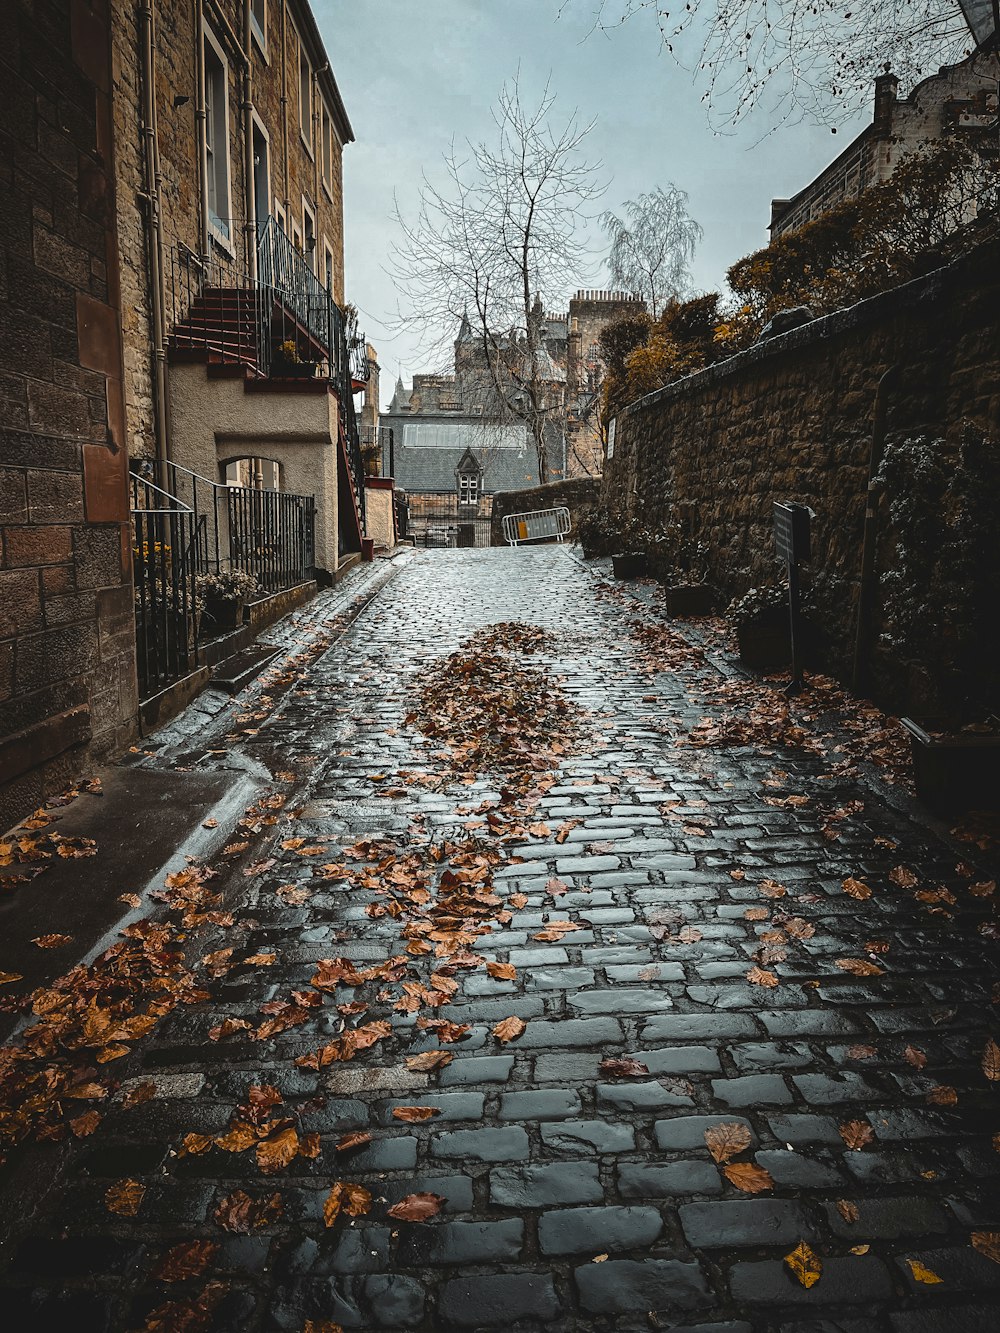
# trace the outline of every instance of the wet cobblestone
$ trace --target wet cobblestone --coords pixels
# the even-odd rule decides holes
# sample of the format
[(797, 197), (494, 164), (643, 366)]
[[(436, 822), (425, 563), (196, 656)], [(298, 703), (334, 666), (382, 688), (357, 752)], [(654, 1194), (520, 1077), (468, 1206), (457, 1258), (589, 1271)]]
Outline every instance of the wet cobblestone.
[[(170, 1246), (200, 1238), (221, 1245), (204, 1277), (179, 1285), (187, 1298), (216, 1278), (230, 1286), (208, 1329), (301, 1333), (308, 1318), (369, 1330), (509, 1329), (521, 1333), (665, 1329), (677, 1333), (969, 1333), (1000, 1328), (1000, 1266), (970, 1246), (971, 1231), (1000, 1229), (997, 1088), (980, 1066), (994, 1023), (996, 933), (991, 897), (969, 898), (955, 849), (814, 754), (689, 746), (688, 731), (713, 710), (702, 696), (719, 678), (708, 663), (653, 674), (628, 631), (653, 594), (612, 594), (567, 550), (427, 552), (411, 558), (261, 727), (231, 743), (249, 762), (298, 774), (285, 817), (219, 882), (236, 924), (197, 946), (276, 958), (205, 983), (210, 999), (175, 1012), (116, 1071), (123, 1088), (155, 1081), (153, 1100), (130, 1112), (114, 1097), (95, 1136), (56, 1148), (25, 1148), (23, 1166), (55, 1182), (33, 1214), (18, 1218), (5, 1259), (3, 1300), (11, 1333), (58, 1328), (126, 1333), (177, 1292), (151, 1274)], [(525, 859), (494, 875), (496, 893), (515, 900), (508, 923), (475, 941), (475, 953), (517, 968), (512, 982), (467, 970), (440, 1016), (472, 1028), (438, 1073), (408, 1071), (404, 1057), (438, 1048), (410, 1015), (384, 1007), (392, 1035), (350, 1062), (310, 1071), (292, 1062), (337, 1035), (341, 1016), (329, 1005), (271, 1042), (209, 1037), (225, 1016), (257, 1021), (260, 1006), (308, 985), (318, 960), (340, 956), (380, 964), (405, 946), (392, 914), (370, 915), (378, 895), (320, 875), (285, 842), (293, 833), (319, 842), (328, 861), (362, 837), (455, 838), (499, 787), (486, 777), (425, 791), (435, 751), (406, 720), (425, 672), (481, 626), (516, 620), (544, 626), (551, 638), (540, 659), (580, 714), (583, 740), (537, 805), (549, 827), (511, 850)], [(249, 1152), (178, 1156), (183, 1135), (222, 1133), (252, 1083), (276, 1085), (295, 1124), (319, 1135), (318, 1153), (265, 1177)], [(769, 1172), (774, 1188), (747, 1198), (709, 1155), (704, 1131), (736, 1122), (750, 1133), (740, 1160)], [(235, 1189), (283, 1196), (284, 1216), (251, 1236), (228, 1236), (214, 1221), (220, 1200)], [(323, 1205), (333, 1179), (358, 1182), (373, 1194), (369, 1214), (324, 1227)], [(130, 1175), (147, 1187), (134, 1219), (110, 1214), (103, 1199), (109, 1184)], [(396, 1221), (387, 1210), (417, 1191), (442, 1196), (441, 1215), (426, 1224)], [(149, 762), (211, 764), (215, 740), (196, 742), (173, 724), (174, 749)], [(793, 1279), (783, 1256), (803, 1240), (822, 1258), (822, 1278), (808, 1289)], [(768, 988), (746, 978), (769, 930), (783, 937)], [(899, 864), (954, 899), (922, 902), (890, 881)], [(606, 1058), (641, 1061), (641, 1076), (616, 1080), (600, 1068)], [(870, 1125), (871, 1142), (852, 1150), (840, 1130), (846, 1120)], [(528, 1027), (502, 1047), (490, 1027), (516, 1014)], [(863, 803), (825, 838), (821, 816), (855, 799)], [(845, 975), (837, 960), (878, 958), (879, 974)], [(554, 918), (580, 927), (551, 943), (532, 938)], [(872, 884), (872, 898), (857, 902), (841, 890), (848, 875)], [(362, 1128), (373, 1142), (345, 1156), (337, 1142)], [(419, 1105), (439, 1113), (404, 1125), (392, 1111)], [(309, 889), (308, 901), (291, 907), (276, 894), (283, 885)], [(769, 804), (776, 790), (808, 796), (802, 807)], [(941, 1084), (956, 1091), (952, 1104), (927, 1102)], [(787, 936), (790, 918), (811, 926), (802, 939)], [(786, 892), (768, 899), (760, 885), (776, 881)], [(910, 1259), (941, 1280), (919, 1281)]]

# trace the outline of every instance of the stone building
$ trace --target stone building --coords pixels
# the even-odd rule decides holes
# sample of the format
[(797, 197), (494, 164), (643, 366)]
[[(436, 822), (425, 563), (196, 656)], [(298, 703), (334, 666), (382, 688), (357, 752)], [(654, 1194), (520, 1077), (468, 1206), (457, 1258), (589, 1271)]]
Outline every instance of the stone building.
[(955, 133), (995, 138), (998, 107), (997, 91), (1000, 61), (996, 53), (980, 52), (920, 82), (904, 100), (898, 97), (898, 79), (888, 72), (876, 78), (872, 121), (818, 177), (789, 199), (772, 199), (770, 230), (772, 239), (809, 221), (839, 203), (888, 178), (902, 158)]
[(600, 474), (603, 452), (598, 412), (603, 371), (598, 342), (599, 333), (612, 320), (645, 307), (641, 297), (619, 292), (587, 289), (576, 292), (566, 313), (547, 313), (537, 301), (533, 313), (539, 337), (548, 476), (539, 478), (536, 449), (526, 424), (509, 411), (504, 411), (481, 344), (467, 318), (463, 319), (454, 343), (453, 374), (415, 374), (409, 391), (398, 378), (390, 405), (381, 418), (383, 429), (393, 430), (395, 479), (407, 494), (411, 521), (418, 541), (423, 528), (439, 526), (447, 520), (474, 517), (484, 521), (478, 535), (486, 541), (493, 493), (525, 489), (550, 481)]
[(5, 109), (0, 124), (0, 520), (0, 832), (74, 780), (84, 766), (124, 747), (135, 734), (137, 703), (127, 480), (127, 436), (122, 386), (121, 302), (115, 208), (111, 38), (107, 8), (76, 0), (23, 0), (6, 6), (0, 60)]

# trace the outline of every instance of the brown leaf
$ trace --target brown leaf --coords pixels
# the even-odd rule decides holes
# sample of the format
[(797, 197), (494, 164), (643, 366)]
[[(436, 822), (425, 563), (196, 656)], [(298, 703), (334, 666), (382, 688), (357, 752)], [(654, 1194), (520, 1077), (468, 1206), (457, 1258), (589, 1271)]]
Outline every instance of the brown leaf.
[(569, 892), (569, 885), (558, 877), (552, 876), (546, 882), (545, 888), (547, 893), (553, 897), (558, 897), (564, 895)]
[(408, 1195), (388, 1210), (388, 1216), (400, 1221), (421, 1222), (435, 1216), (446, 1201), (444, 1197), (433, 1193), (423, 1192)]
[(778, 898), (786, 895), (787, 891), (786, 887), (770, 879), (765, 879), (757, 886), (759, 891), (769, 898)]
[(516, 969), (513, 964), (491, 961), (487, 963), (487, 973), (492, 978), (500, 980), (515, 980), (517, 975)]
[(153, 1271), (153, 1277), (165, 1282), (183, 1281), (201, 1275), (219, 1247), (217, 1243), (205, 1240), (184, 1242), (173, 1247), (160, 1260)]
[(970, 1237), (972, 1245), (975, 1249), (993, 1262), (1000, 1264), (1000, 1232), (973, 1232)]
[(948, 1106), (957, 1104), (958, 1100), (957, 1090), (953, 1086), (947, 1085), (939, 1085), (928, 1092), (926, 1100), (931, 1104)]
[(857, 1043), (850, 1046), (847, 1053), (850, 1059), (862, 1060), (873, 1059), (878, 1055), (877, 1048), (871, 1045), (862, 1043)]
[(907, 1045), (903, 1051), (904, 1058), (911, 1066), (917, 1069), (923, 1069), (928, 1061), (925, 1053), (912, 1045)]
[(845, 879), (842, 886), (844, 892), (857, 900), (868, 900), (872, 895), (872, 890), (867, 884), (855, 878), (850, 877)]
[(889, 874), (890, 881), (900, 887), (904, 887), (911, 888), (916, 886), (918, 882), (917, 876), (909, 869), (903, 866), (896, 866)]
[(871, 976), (883, 974), (883, 969), (876, 964), (865, 959), (848, 958), (835, 960), (835, 966), (856, 976)]
[(839, 1125), (840, 1134), (849, 1149), (859, 1151), (874, 1140), (874, 1132), (871, 1126), (867, 1121), (857, 1120), (852, 1120)]
[(788, 935), (801, 940), (812, 938), (815, 934), (815, 925), (801, 917), (791, 917), (785, 921), (784, 928)]
[(723, 1173), (726, 1177), (735, 1187), (744, 1192), (754, 1194), (769, 1190), (774, 1188), (774, 1181), (766, 1170), (752, 1163), (737, 1162), (723, 1166)]
[(761, 907), (750, 907), (744, 910), (744, 919), (751, 921), (757, 921), (766, 920), (769, 914), (768, 909)]
[(133, 1217), (137, 1215), (147, 1187), (135, 1179), (124, 1179), (114, 1183), (106, 1190), (104, 1198), (107, 1209), (122, 1216)]
[(511, 906), (520, 909), (526, 906), (528, 902), (527, 894), (519, 893), (515, 893), (510, 895), (508, 900)]
[(982, 1058), (982, 1070), (989, 1081), (1000, 1081), (1000, 1046), (991, 1038), (987, 1041)]
[(858, 1221), (860, 1214), (857, 1205), (851, 1201), (842, 1199), (836, 1201), (835, 1206), (845, 1222), (852, 1224)]
[(599, 1065), (600, 1073), (607, 1077), (618, 1078), (639, 1078), (648, 1076), (650, 1072), (647, 1065), (633, 1058), (608, 1058), (601, 1061)]
[(405, 1062), (407, 1069), (413, 1072), (433, 1072), (451, 1063), (454, 1057), (452, 1053), (439, 1050), (434, 1050), (407, 1057)]
[(704, 1131), (705, 1142), (713, 1159), (718, 1163), (725, 1163), (748, 1147), (753, 1139), (748, 1126), (737, 1122), (723, 1122), (712, 1126)]
[(491, 1029), (492, 1033), (501, 1043), (505, 1044), (521, 1035), (526, 1030), (526, 1022), (515, 1016), (511, 1016), (493, 1025)]
[(368, 1190), (358, 1184), (337, 1181), (333, 1186), (324, 1204), (323, 1213), (326, 1227), (331, 1227), (341, 1211), (350, 1216), (359, 1216), (369, 1211), (373, 1197)]
[(746, 973), (747, 980), (753, 984), (771, 988), (776, 987), (779, 983), (779, 979), (777, 975), (770, 971), (755, 965)]
[(211, 1136), (192, 1132), (186, 1134), (178, 1151), (178, 1157), (202, 1154), (210, 1149), (214, 1141)]
[(264, 1199), (256, 1200), (242, 1190), (236, 1190), (221, 1201), (215, 1211), (214, 1216), (216, 1223), (225, 1230), (237, 1234), (247, 1234), (280, 1220), (284, 1212), (281, 1194), (275, 1193)]
[(69, 1125), (75, 1137), (82, 1138), (91, 1135), (97, 1128), (101, 1120), (101, 1114), (95, 1110), (91, 1110), (76, 1118), (70, 1120)]
[(64, 934), (52, 933), (54, 934), (46, 934), (33, 938), (32, 941), (38, 948), (48, 949), (61, 947), (72, 941), (73, 936)]
[(906, 1261), (911, 1271), (913, 1278), (918, 1282), (928, 1285), (939, 1284), (943, 1283), (943, 1279), (937, 1274), (915, 1259), (907, 1258)]
[(372, 1141), (372, 1134), (365, 1131), (355, 1131), (341, 1138), (335, 1145), (335, 1151), (340, 1152), (349, 1152), (365, 1146)]
[(407, 1106), (393, 1108), (392, 1115), (397, 1120), (408, 1123), (418, 1123), (428, 1120), (441, 1113), (441, 1108), (429, 1106)]
[(156, 1092), (156, 1083), (151, 1081), (145, 1081), (130, 1089), (122, 1098), (122, 1107), (127, 1110), (143, 1104), (154, 1097)]
[(0, 971), (0, 985), (7, 985), (24, 979), (22, 974), (21, 974)]
[(257, 1144), (256, 1155), (258, 1166), (264, 1174), (273, 1174), (287, 1166), (296, 1156), (299, 1150), (299, 1137), (295, 1127), (287, 1127), (272, 1137)]
[(800, 1242), (796, 1248), (784, 1257), (784, 1262), (794, 1276), (804, 1288), (810, 1288), (820, 1279), (822, 1271), (822, 1261), (805, 1242)]

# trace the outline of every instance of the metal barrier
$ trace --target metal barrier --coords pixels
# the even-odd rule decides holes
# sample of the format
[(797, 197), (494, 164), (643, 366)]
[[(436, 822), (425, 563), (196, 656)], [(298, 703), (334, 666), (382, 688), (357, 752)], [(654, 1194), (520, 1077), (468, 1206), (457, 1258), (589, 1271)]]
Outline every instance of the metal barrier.
[(569, 508), (562, 506), (550, 509), (517, 513), (503, 516), (502, 527), (504, 539), (509, 545), (517, 546), (523, 542), (554, 537), (559, 543), (571, 531), (571, 521)]

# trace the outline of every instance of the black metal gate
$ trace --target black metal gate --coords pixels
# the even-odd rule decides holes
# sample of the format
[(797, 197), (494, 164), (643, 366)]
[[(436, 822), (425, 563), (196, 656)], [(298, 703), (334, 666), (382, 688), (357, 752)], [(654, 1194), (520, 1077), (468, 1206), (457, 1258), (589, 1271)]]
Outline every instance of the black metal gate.
[(488, 517), (460, 518), (454, 510), (424, 511), (415, 514), (411, 505), (408, 523), (408, 535), (416, 547), (435, 548), (481, 548), (490, 546), (491, 521)]

